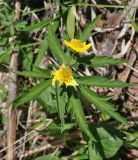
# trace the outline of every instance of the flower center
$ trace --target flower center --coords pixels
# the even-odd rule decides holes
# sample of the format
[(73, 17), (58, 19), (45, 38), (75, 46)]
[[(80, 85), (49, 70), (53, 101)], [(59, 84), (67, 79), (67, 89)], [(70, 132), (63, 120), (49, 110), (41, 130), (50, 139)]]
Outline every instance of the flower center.
[(74, 47), (79, 48), (83, 48), (84, 46), (82, 42), (78, 40), (72, 40), (71, 43), (72, 43)]
[(64, 83), (66, 86), (78, 86), (77, 82), (75, 81), (72, 73), (72, 70), (67, 66), (62, 65), (60, 68), (53, 73), (52, 85), (55, 85), (55, 82), (58, 80), (60, 83), (60, 85)]
[(61, 81), (66, 82), (70, 82), (72, 79), (72, 72), (70, 68), (68, 67), (64, 68), (62, 68), (59, 74), (59, 78), (60, 76)]

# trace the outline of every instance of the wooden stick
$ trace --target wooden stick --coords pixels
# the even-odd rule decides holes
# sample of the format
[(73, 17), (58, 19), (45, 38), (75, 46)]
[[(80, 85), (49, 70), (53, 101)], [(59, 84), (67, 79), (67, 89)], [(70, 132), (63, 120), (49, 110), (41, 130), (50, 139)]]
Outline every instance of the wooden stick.
[[(12, 53), (10, 65), (11, 69), (12, 67), (13, 72), (10, 72), (9, 75), (9, 80), (10, 80), (8, 88), (9, 92), (8, 97), (8, 103), (10, 103), (10, 105), (8, 111), (8, 121), (7, 138), (7, 148), (8, 146), (7, 155), (7, 160), (12, 160), (16, 159), (14, 157), (14, 145), (13, 145), (16, 140), (16, 130), (17, 118), (16, 109), (13, 108), (12, 103), (15, 98), (16, 98), (17, 94), (17, 84), (16, 86), (17, 81), (17, 77), (15, 73), (17, 71), (18, 63), (18, 55), (17, 57), (18, 53), (17, 52), (13, 52), (15, 53)], [(15, 3), (15, 20), (19, 20), (20, 18), (20, 6), (21, 8), (19, 0), (16, 0)]]
[(17, 118), (16, 111), (17, 110), (13, 109), (12, 103), (15, 98), (16, 98), (17, 94), (17, 87), (16, 83), (17, 79), (16, 75), (17, 74), (13, 73), (17, 71), (17, 53), (13, 53), (11, 59), (10, 67), (12, 68), (14, 72), (10, 72), (9, 75), (10, 80), (8, 88), (9, 92), (8, 97), (8, 103), (11, 103), (8, 110), (8, 121), (7, 138), (7, 144), (8, 148), (7, 153), (7, 160), (14, 160), (14, 147), (13, 145), (16, 140), (16, 124)]

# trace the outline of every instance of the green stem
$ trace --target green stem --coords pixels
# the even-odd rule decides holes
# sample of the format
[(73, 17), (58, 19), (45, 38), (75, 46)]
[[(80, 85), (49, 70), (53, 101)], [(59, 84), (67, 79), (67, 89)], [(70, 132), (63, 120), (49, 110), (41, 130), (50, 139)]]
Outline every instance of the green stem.
[(55, 83), (56, 89), (56, 100), (58, 109), (59, 111), (59, 99), (58, 96), (59, 98), (58, 93), (58, 86), (57, 82)]

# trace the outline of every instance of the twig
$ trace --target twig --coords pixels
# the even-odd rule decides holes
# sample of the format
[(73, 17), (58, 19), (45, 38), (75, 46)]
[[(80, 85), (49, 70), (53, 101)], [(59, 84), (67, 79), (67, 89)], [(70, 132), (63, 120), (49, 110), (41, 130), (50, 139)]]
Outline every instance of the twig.
[[(53, 146), (50, 144), (46, 144), (46, 145), (39, 147), (33, 150), (26, 151), (26, 153), (22, 155), (22, 159), (23, 158), (34, 155), (35, 154), (37, 154), (44, 151), (52, 148), (53, 149), (57, 148), (57, 146)], [(62, 147), (60, 143), (60, 146), (58, 144), (58, 148), (59, 147)]]
[[(12, 144), (12, 147), (14, 147), (14, 151), (17, 151), (17, 149), (21, 148), (22, 144), (22, 143), (26, 143), (34, 138), (36, 135), (37, 130), (41, 130), (43, 126), (42, 124), (41, 126), (39, 126), (34, 130), (33, 130), (28, 133), (26, 133), (28, 134), (24, 136), (19, 139)], [(0, 153), (4, 152), (9, 148), (7, 147), (3, 148), (1, 151), (0, 149)], [(44, 127), (47, 127), (52, 121), (50, 118), (49, 123)], [(8, 155), (5, 156), (1, 159), (0, 160), (5, 160), (7, 156)], [(20, 143), (19, 145), (17, 144)], [(16, 148), (15, 146), (16, 144)]]
[(136, 101), (138, 101), (138, 97), (133, 96), (131, 93), (127, 92), (125, 93), (127, 94)]
[(133, 67), (132, 67), (129, 65), (125, 63), (124, 62), (124, 66), (125, 66), (129, 68), (135, 72), (138, 73), (138, 70)]

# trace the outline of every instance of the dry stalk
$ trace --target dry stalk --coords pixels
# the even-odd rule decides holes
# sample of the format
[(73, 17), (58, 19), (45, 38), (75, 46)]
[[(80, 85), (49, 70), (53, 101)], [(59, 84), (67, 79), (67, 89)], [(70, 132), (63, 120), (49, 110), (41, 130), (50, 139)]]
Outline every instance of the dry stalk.
[[(7, 153), (7, 160), (14, 160), (14, 154), (13, 149), (14, 151), (13, 143), (15, 142), (16, 138), (16, 123), (17, 119), (16, 110), (14, 109), (13, 108), (12, 104), (9, 106), (8, 113), (8, 121), (7, 138), (7, 144), (8, 148)], [(8, 100), (9, 103), (12, 103), (12, 102), (15, 98), (17, 94), (17, 88), (16, 84), (17, 78), (15, 73), (11, 72), (10, 71), (9, 76), (10, 80), (8, 88), (9, 89)], [(10, 67), (12, 68), (14, 72), (17, 70), (17, 53), (13, 53), (11, 59)]]
[[(7, 144), (8, 148), (7, 153), (7, 160), (14, 160), (14, 147), (13, 145), (16, 140), (16, 128), (17, 118), (16, 109), (14, 109), (12, 103), (15, 98), (16, 98), (17, 94), (17, 87), (16, 83), (17, 81), (17, 77), (15, 73), (17, 70), (18, 63), (17, 60), (18, 59), (17, 57), (18, 53), (17, 52), (13, 52), (15, 53), (12, 53), (11, 59), (10, 66), (13, 71), (9, 73), (9, 81), (10, 79), (8, 89), (9, 90), (8, 97), (8, 103), (10, 103), (10, 105), (8, 111), (8, 120), (7, 137)], [(16, 0), (15, 5), (15, 20), (19, 20), (20, 18), (20, 2), (17, 0)]]
[(57, 147), (58, 146), (52, 146), (51, 144), (47, 144), (45, 145), (40, 147), (33, 150), (26, 151), (26, 153), (22, 155), (22, 158), (28, 157), (39, 153), (52, 148), (53, 149)]

